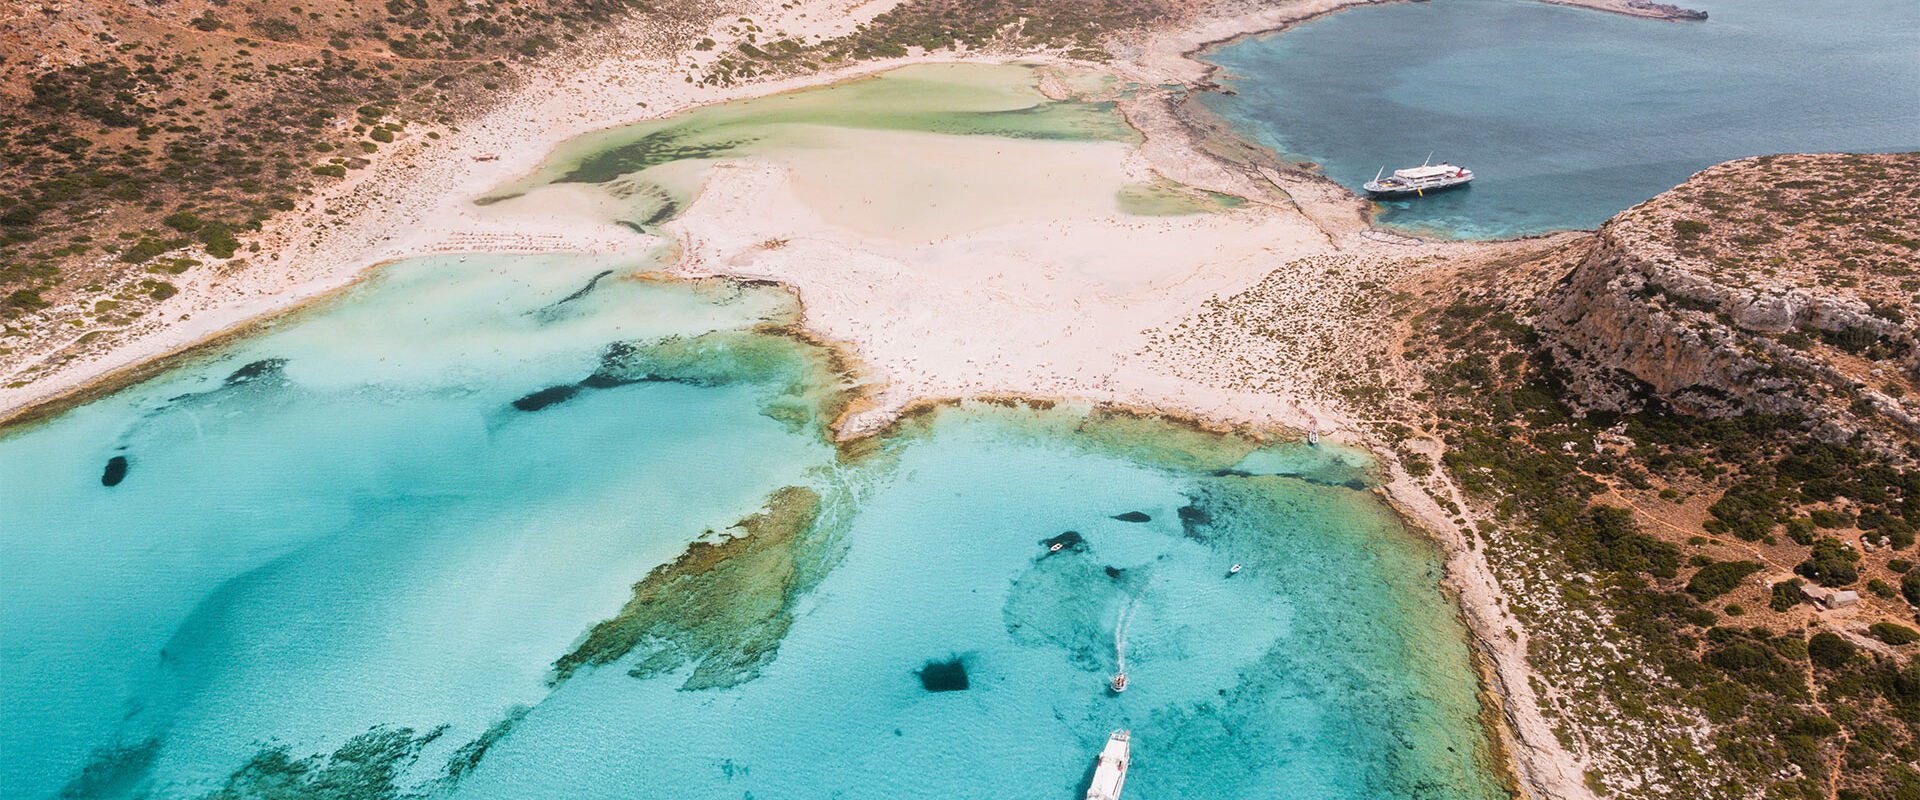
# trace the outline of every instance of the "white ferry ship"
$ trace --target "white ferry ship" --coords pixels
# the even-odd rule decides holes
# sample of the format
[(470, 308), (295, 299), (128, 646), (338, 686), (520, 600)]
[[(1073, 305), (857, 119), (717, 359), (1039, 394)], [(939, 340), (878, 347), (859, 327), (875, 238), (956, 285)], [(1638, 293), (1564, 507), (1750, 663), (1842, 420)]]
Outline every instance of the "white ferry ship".
[(1119, 800), (1123, 784), (1130, 761), (1130, 731), (1122, 729), (1114, 731), (1098, 757), (1093, 778), (1084, 800)]
[(1473, 180), (1473, 171), (1464, 167), (1444, 162), (1438, 164), (1425, 163), (1421, 166), (1397, 170), (1390, 176), (1383, 177), (1384, 166), (1374, 179), (1364, 184), (1365, 189), (1372, 197), (1381, 198), (1413, 196), (1465, 186)]

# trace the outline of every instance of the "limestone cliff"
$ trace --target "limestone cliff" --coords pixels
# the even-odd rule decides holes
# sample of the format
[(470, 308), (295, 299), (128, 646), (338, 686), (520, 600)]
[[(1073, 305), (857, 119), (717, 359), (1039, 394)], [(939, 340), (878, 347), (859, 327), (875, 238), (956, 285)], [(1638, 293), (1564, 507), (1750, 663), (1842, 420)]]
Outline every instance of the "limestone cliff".
[(1620, 214), (1573, 254), (1574, 268), (1535, 301), (1543, 343), (1568, 381), (1569, 399), (1589, 410), (1632, 411), (1658, 400), (1684, 413), (1717, 417), (1748, 412), (1804, 415), (1823, 439), (1861, 438), (1875, 449), (1891, 452), (1920, 435), (1920, 355), (1912, 310), (1920, 290), (1920, 154), (1775, 156), (1742, 160), (1709, 168), (1670, 192)]

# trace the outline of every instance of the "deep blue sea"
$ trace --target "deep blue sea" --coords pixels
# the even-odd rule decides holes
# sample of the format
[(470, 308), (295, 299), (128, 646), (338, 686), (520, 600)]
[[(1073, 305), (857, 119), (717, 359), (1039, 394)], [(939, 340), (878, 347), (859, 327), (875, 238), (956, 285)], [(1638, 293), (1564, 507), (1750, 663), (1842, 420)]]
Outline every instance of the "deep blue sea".
[(1224, 67), (1236, 96), (1208, 95), (1204, 101), (1252, 138), (1292, 157), (1318, 163), (1328, 177), (1356, 191), (1380, 169), (1420, 164), (1428, 155), (1472, 167), (1477, 180), (1466, 190), (1381, 204), (1380, 220), (1409, 231), (1462, 238), (1500, 238), (1561, 229), (1591, 228), (1721, 160), (1783, 152), (1920, 150), (1920, 4), (1906, 0), (1688, 0), (1680, 4), (1709, 11), (1707, 22), (1663, 22), (1517, 0), (1435, 0), (1343, 11), (1292, 30), (1227, 45), (1206, 58)]
[[(1464, 632), (1441, 589), (1439, 560), (1366, 489), (1370, 466), (1359, 453), (1245, 441), (1068, 406), (1044, 411), (973, 405), (921, 416), (884, 440), (843, 453), (823, 433), (839, 380), (823, 352), (767, 329), (795, 319), (792, 298), (777, 289), (657, 279), (647, 258), (468, 256), (389, 264), (348, 293), (121, 391), (0, 438), (0, 797), (130, 798), (1076, 798), (1109, 731), (1130, 727), (1136, 743), (1129, 798), (1500, 798)], [(634, 585), (793, 485), (822, 497), (817, 522), (739, 571), (685, 571), (662, 598), (708, 597), (653, 627), (640, 648), (663, 670), (634, 678), (637, 654), (557, 680), (553, 665), (628, 601)], [(931, 692), (921, 671), (957, 661), (967, 688)], [(1124, 651), (1133, 686), (1118, 698), (1104, 690)], [(688, 688), (697, 667), (725, 676), (723, 687)], [(1079, 543), (1054, 554), (1042, 542), (1071, 531)]]

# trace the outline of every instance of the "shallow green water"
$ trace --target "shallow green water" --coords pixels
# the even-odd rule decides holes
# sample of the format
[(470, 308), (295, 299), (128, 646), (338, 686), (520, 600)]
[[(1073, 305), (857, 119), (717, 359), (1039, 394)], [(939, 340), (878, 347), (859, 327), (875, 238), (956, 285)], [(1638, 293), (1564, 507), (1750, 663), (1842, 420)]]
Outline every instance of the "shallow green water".
[(495, 194), (496, 198), (509, 197), (547, 183), (615, 184), (610, 189), (633, 203), (631, 223), (645, 228), (669, 220), (696, 195), (707, 162), (788, 149), (831, 147), (835, 129), (916, 132), (962, 136), (990, 136), (1031, 140), (1132, 142), (1138, 137), (1108, 102), (1051, 101), (1036, 91), (1034, 69), (1015, 65), (923, 65), (822, 87), (706, 107), (654, 121), (625, 125), (565, 143), (538, 173)]

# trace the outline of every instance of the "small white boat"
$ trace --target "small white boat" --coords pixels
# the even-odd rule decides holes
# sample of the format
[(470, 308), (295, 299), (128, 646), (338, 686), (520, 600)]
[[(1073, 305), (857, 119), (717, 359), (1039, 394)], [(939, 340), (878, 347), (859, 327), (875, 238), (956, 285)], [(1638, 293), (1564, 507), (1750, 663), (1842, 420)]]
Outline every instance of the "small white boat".
[(1124, 729), (1114, 731), (1097, 759), (1093, 778), (1084, 800), (1119, 800), (1130, 761), (1130, 731)]
[(1116, 674), (1112, 680), (1110, 686), (1111, 690), (1115, 693), (1119, 693), (1124, 692), (1128, 684), (1128, 678), (1126, 672), (1122, 671)]
[(1229, 576), (1238, 574), (1243, 568), (1242, 564), (1234, 563), (1227, 572)]

